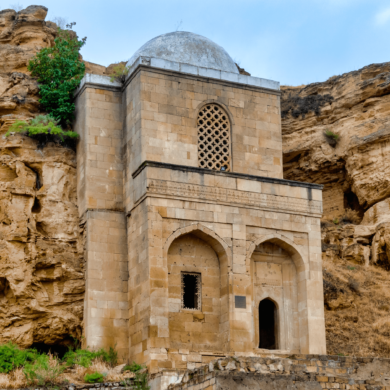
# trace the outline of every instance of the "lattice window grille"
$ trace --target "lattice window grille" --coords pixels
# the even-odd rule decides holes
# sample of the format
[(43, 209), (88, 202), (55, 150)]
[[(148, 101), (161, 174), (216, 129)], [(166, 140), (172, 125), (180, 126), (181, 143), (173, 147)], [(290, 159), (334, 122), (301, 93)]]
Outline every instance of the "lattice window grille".
[(207, 104), (200, 110), (197, 121), (198, 131), (198, 151), (199, 167), (221, 171), (231, 171), (230, 142), (230, 122), (227, 114), (221, 107), (215, 104)]
[[(181, 305), (182, 309), (193, 310), (201, 310), (201, 274), (199, 273), (181, 272)], [(194, 304), (191, 308), (185, 304), (185, 294), (189, 294), (187, 293), (194, 294)], [(194, 278), (195, 283), (195, 287), (193, 291), (189, 291), (189, 286), (184, 282), (186, 278), (188, 283), (188, 275), (190, 278)]]

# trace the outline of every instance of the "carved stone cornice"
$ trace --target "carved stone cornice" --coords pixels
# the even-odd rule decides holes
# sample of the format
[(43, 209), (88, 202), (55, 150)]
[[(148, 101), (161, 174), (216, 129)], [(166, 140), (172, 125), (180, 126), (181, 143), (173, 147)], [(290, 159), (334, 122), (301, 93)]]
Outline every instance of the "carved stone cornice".
[(200, 185), (189, 184), (164, 180), (148, 179), (147, 184), (146, 196), (159, 196), (167, 198), (182, 199), (194, 201), (206, 201), (235, 206), (249, 206), (252, 208), (275, 211), (288, 212), (299, 214), (318, 215), (322, 215), (322, 202), (318, 201), (282, 196), (230, 189)]

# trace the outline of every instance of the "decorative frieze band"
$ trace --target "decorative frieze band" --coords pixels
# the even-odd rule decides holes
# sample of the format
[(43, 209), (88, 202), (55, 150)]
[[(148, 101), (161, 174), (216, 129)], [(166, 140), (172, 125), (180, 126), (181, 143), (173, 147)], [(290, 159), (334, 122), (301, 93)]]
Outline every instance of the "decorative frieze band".
[(320, 201), (294, 198), (290, 197), (267, 194), (214, 187), (189, 184), (162, 180), (148, 179), (147, 192), (160, 195), (184, 198), (188, 198), (192, 200), (198, 199), (226, 203), (234, 205), (243, 205), (250, 206), (261, 209), (273, 209), (279, 211), (288, 211), (311, 214), (322, 214), (322, 205)]

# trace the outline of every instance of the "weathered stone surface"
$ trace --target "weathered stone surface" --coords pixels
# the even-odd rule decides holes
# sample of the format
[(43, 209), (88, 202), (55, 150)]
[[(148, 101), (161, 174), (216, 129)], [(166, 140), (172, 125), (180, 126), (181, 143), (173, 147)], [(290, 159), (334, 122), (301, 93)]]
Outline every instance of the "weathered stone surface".
[(69, 335), (79, 338), (82, 332), (83, 305), (84, 293), (84, 270), (82, 244), (79, 239), (79, 222), (76, 199), (76, 159), (73, 150), (48, 145), (42, 150), (37, 149), (36, 142), (26, 137), (18, 135), (5, 139), (0, 127), (0, 303), (0, 343), (11, 340), (24, 347), (37, 343), (53, 344), (70, 342)]
[[(168, 389), (175, 390), (192, 388), (210, 390), (233, 390), (260, 389), (265, 390), (292, 389), (312, 390), (326, 388), (340, 389), (347, 388), (366, 388), (387, 389), (389, 380), (384, 373), (388, 372), (390, 363), (388, 359), (359, 358), (319, 355), (292, 355), (283, 357), (268, 356), (247, 358), (241, 357), (227, 358), (211, 362), (207, 365), (200, 366), (195, 369), (185, 371), (181, 381), (177, 381), (173, 376), (165, 378), (170, 379)], [(157, 389), (157, 385), (163, 377), (159, 375), (152, 375), (150, 383), (153, 389)], [(213, 368), (219, 366), (232, 367), (228, 370), (219, 370)]]
[[(335, 218), (343, 214), (346, 207), (358, 210), (362, 213), (372, 205), (390, 196), (390, 166), (389, 162), (390, 148), (389, 140), (390, 134), (390, 63), (370, 65), (357, 71), (333, 77), (325, 82), (312, 84), (301, 87), (282, 87), (282, 117), (284, 164), (284, 178), (324, 184), (324, 207), (325, 217)], [(323, 133), (328, 129), (341, 137), (335, 146), (330, 145)], [(322, 103), (318, 96), (324, 97)]]
[(45, 18), (48, 11), (46, 7), (40, 6), (30, 6), (19, 12), (12, 10), (6, 10), (0, 11), (0, 116), (8, 114), (14, 114), (21, 115), (28, 118), (39, 112), (38, 93), (38, 86), (35, 80), (30, 77), (27, 71), (27, 66), (29, 61), (41, 48), (53, 45), (57, 26), (51, 22), (45, 22)]

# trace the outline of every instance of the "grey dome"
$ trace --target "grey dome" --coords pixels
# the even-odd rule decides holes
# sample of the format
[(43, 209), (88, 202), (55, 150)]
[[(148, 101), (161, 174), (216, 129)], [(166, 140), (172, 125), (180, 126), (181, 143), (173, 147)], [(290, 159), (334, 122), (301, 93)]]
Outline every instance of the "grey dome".
[(239, 73), (237, 68), (234, 62), (227, 52), (223, 48), (207, 38), (190, 32), (178, 31), (157, 36), (146, 43), (128, 60), (127, 66), (131, 66), (140, 56), (159, 58), (180, 63), (184, 63), (200, 67), (210, 68), (232, 73)]

